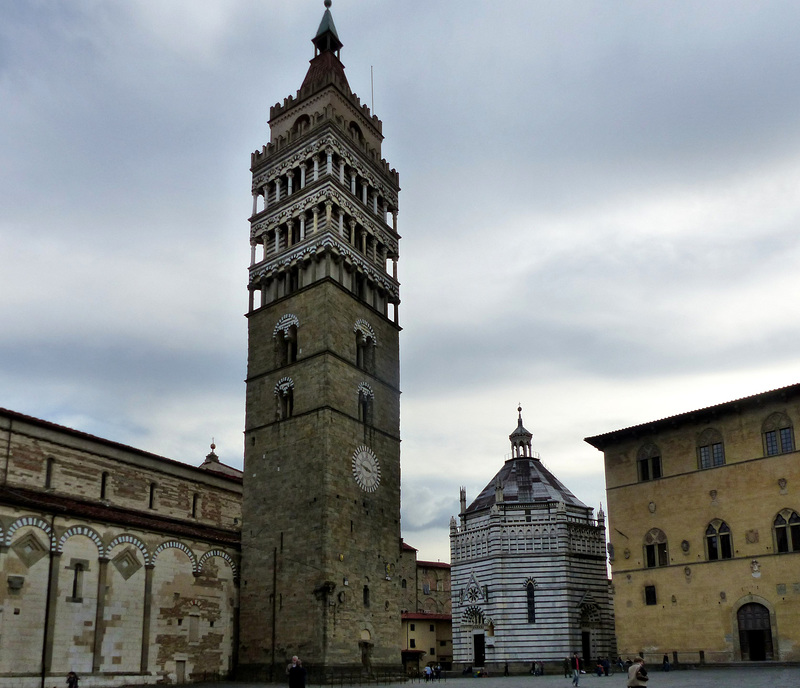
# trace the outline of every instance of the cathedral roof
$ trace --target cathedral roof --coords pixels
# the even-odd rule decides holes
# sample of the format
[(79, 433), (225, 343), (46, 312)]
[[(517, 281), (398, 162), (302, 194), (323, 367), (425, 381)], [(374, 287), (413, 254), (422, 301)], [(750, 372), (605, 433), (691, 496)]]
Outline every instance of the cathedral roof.
[(537, 459), (530, 457), (516, 457), (508, 460), (465, 511), (469, 513), (491, 508), (497, 501), (497, 484), (502, 485), (502, 501), (515, 504), (553, 502), (563, 502), (569, 506), (588, 508)]

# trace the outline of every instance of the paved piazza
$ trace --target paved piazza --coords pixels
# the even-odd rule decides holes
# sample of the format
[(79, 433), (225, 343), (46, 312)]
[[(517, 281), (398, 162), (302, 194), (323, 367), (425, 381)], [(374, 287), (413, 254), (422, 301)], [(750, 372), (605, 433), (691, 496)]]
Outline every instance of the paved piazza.
[[(665, 673), (656, 669), (650, 670), (649, 688), (800, 688), (800, 666), (784, 667), (755, 667), (749, 665), (741, 668), (699, 669), (676, 670)], [(541, 677), (525, 676), (493, 677), (478, 679), (458, 676), (441, 680), (441, 688), (571, 688), (571, 680), (561, 675), (548, 675)], [(594, 675), (581, 675), (580, 688), (625, 688), (626, 678), (621, 672), (608, 677), (598, 677)], [(425, 685), (424, 681), (414, 681), (403, 683), (370, 683), (340, 684), (345, 688), (349, 686), (379, 686), (383, 688), (414, 688)], [(193, 685), (205, 688), (265, 688), (267, 684), (229, 683), (210, 683)], [(434, 681), (431, 688), (439, 688)]]

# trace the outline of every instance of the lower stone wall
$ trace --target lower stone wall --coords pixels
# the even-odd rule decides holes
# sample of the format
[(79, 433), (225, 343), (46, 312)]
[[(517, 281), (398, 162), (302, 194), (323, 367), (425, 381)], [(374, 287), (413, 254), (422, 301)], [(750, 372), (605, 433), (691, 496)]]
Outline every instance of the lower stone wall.
[(188, 682), (228, 675), (233, 665), (238, 594), (236, 553), (210, 543), (61, 516), (29, 512), (0, 505), (2, 536), (0, 560), (0, 688), (42, 688), (42, 666), (46, 667), (44, 686), (63, 686), (68, 671), (79, 674), (81, 687)]

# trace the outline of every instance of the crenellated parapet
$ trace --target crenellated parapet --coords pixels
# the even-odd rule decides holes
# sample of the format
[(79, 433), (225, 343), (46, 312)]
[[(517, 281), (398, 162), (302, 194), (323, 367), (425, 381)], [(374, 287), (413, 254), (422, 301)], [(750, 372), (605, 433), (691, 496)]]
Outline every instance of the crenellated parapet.
[[(251, 155), (251, 169), (255, 174), (267, 165), (272, 166), (272, 159), (287, 151), (293, 145), (306, 138), (310, 141), (318, 135), (313, 131), (324, 124), (329, 123), (345, 134), (344, 139), (361, 154), (366, 156), (372, 164), (396, 186), (399, 186), (399, 174), (384, 158), (380, 157), (379, 152), (364, 139), (360, 139), (348, 129), (348, 123), (345, 117), (337, 112), (332, 105), (327, 105), (321, 110), (309, 115), (309, 124), (308, 128), (291, 129), (280, 135), (276, 136), (274, 140), (255, 151)], [(291, 157), (296, 157), (300, 152), (292, 153)], [(341, 132), (337, 136), (341, 141)]]
[(297, 91), (295, 96), (287, 96), (282, 103), (277, 103), (270, 108), (270, 120), (276, 119), (303, 101), (329, 85), (336, 87), (340, 94), (353, 105), (378, 133), (382, 135), (382, 122), (377, 116), (372, 114), (368, 106), (361, 102), (360, 97), (351, 90), (345, 78), (333, 72), (329, 72), (322, 75), (311, 84), (305, 85)]

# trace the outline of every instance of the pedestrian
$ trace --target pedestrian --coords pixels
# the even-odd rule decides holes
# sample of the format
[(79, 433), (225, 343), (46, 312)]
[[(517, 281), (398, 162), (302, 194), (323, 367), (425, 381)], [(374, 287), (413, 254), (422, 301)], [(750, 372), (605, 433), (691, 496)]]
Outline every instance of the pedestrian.
[(666, 652), (663, 656), (662, 665), (662, 669), (665, 673), (666, 672), (670, 671), (670, 667), (671, 669), (669, 658)]
[(649, 679), (647, 672), (644, 666), (644, 658), (637, 656), (634, 660), (633, 664), (629, 667), (627, 684), (628, 688), (633, 688), (646, 686)]
[(295, 655), (287, 668), (288, 682), (289, 688), (305, 688), (306, 684), (306, 671), (299, 657)]
[(568, 678), (571, 674), (570, 658), (566, 657), (563, 661), (563, 666), (564, 676)]
[(576, 651), (570, 661), (570, 665), (573, 672), (573, 676), (572, 683), (575, 686), (579, 686), (580, 673), (581, 669), (580, 663), (580, 659)]
[(77, 675), (75, 671), (70, 671), (66, 677), (66, 681), (68, 688), (78, 688), (79, 677)]

